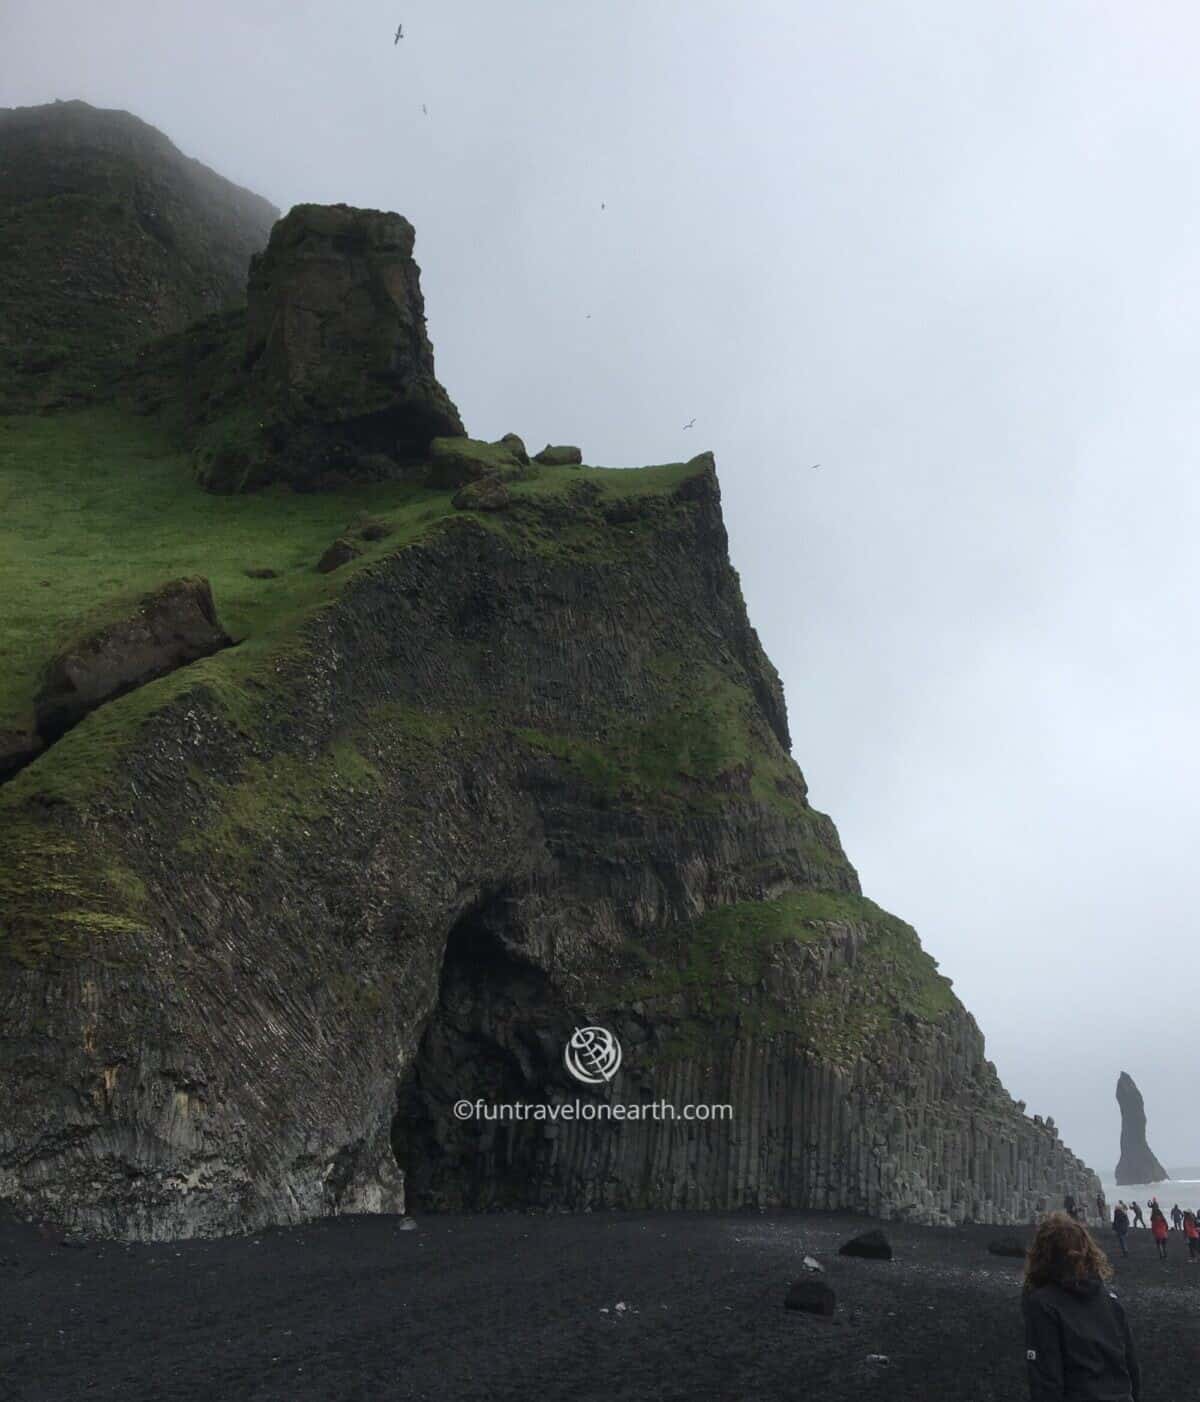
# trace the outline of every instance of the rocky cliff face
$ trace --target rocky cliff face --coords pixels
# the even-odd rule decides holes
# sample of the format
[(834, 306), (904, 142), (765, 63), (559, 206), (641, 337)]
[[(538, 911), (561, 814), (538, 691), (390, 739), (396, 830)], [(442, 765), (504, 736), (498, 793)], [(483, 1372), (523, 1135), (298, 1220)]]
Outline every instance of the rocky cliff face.
[(249, 257), (263, 247), (278, 212), (269, 203), (183, 155), (161, 133), (129, 114), (74, 101), (0, 111), (0, 381), (0, 412), (41, 408), (93, 399), (135, 348), (156, 336), (185, 327), (196, 318), (244, 300)]
[[(932, 1222), (1024, 1220), (1069, 1192), (1092, 1197), (1099, 1185), (1044, 1122), (1028, 1119), (1000, 1086), (979, 1032), (908, 926), (866, 900), (829, 819), (812, 808), (791, 751), (782, 687), (749, 622), (728, 553), (713, 459), (620, 473), (581, 466), (573, 448), (533, 461), (512, 435), (498, 445), (437, 439), (404, 480), (309, 481), (324, 492), (235, 498), (186, 512), (141, 566), (211, 577), (205, 608), (235, 645), (193, 649), (169, 675), (104, 658), (119, 684), (0, 788), (0, 1200), (79, 1229), (155, 1239), (243, 1230), (338, 1212), (465, 1207), (841, 1207)], [(247, 376), (299, 393), (303, 431), (363, 423), (372, 388), (340, 391), (303, 316), (296, 332), (268, 260), (257, 268), (277, 313), (249, 319)], [(166, 411), (181, 363), (202, 345), (221, 368), (205, 384), (208, 426), (243, 392), (230, 358), (236, 315), (175, 339), (146, 381)], [(376, 224), (336, 211), (302, 215), (318, 238), (321, 278), (351, 289), (385, 284), (400, 263), (337, 242), (336, 229)], [(624, 1060), (613, 1080), (586, 1087), (568, 1076), (562, 1050), (575, 1027), (598, 1025), (620, 1038)], [(408, 341), (410, 381), (425, 373), (411, 285), (403, 315), (389, 293), (363, 354)], [(575, 1119), (458, 1120), (458, 1103), (579, 1106)], [(290, 556), (286, 543), (337, 512), (354, 517), (335, 554)], [(135, 423), (115, 409), (86, 422), (92, 474), (108, 434), (124, 452)], [(138, 545), (123, 507), (131, 492), (97, 499), (105, 541)], [(55, 652), (37, 636), (17, 636), (30, 678), (51, 674)], [(279, 552), (276, 569), (229, 568), (243, 541)], [(34, 683), (0, 692), (14, 715), (33, 703)], [(686, 1120), (688, 1105), (729, 1105), (731, 1119)], [(620, 1105), (624, 1119), (601, 1119), (590, 1107)]]
[(1121, 1152), (1115, 1175), (1117, 1185), (1161, 1182), (1168, 1179), (1169, 1175), (1149, 1148), (1146, 1136), (1147, 1122), (1142, 1094), (1131, 1077), (1124, 1070), (1119, 1077), (1116, 1090), (1116, 1096), (1121, 1113)]
[[(237, 1230), (337, 1211), (399, 1209), (405, 1171), (418, 1205), (833, 1205), (933, 1221), (1026, 1219), (1039, 1204), (1096, 1186), (1051, 1130), (1020, 1115), (984, 1058), (982, 1038), (908, 928), (863, 899), (829, 820), (812, 810), (789, 755), (781, 688), (748, 623), (726, 552), (713, 464), (705, 457), (648, 482), (584, 471), (553, 494), (544, 480), (517, 484), (501, 518), (456, 513), (357, 573), (284, 649), (239, 672), (234, 648), (96, 711), (0, 791), (21, 885), (8, 885), (6, 969), (0, 999), (0, 1194), (24, 1210), (113, 1234), (158, 1237)], [(625, 1101), (730, 1102), (732, 1124), (458, 1125), (450, 1106), (458, 1099), (562, 1100), (561, 1046), (576, 1023), (609, 1025), (625, 1042), (624, 1068), (605, 1094)], [(105, 713), (120, 764), (65, 802), (46, 792), (96, 744)], [(143, 697), (119, 739), (110, 728)]]

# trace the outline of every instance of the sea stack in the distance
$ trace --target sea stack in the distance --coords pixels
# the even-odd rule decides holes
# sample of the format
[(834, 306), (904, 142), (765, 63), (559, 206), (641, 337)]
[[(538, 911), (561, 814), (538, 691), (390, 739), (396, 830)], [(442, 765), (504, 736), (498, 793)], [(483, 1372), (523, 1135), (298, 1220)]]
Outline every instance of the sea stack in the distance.
[(1146, 1135), (1146, 1117), (1142, 1095), (1133, 1079), (1124, 1070), (1118, 1079), (1116, 1096), (1121, 1112), (1121, 1153), (1115, 1176), (1117, 1185), (1152, 1183), (1166, 1180), (1170, 1177), (1148, 1145)]

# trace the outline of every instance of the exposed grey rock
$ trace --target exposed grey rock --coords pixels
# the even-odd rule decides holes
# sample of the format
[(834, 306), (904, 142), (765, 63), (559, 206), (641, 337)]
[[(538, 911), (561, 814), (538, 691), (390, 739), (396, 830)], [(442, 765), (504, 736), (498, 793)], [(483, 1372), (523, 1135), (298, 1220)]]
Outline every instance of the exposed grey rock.
[(251, 375), (226, 391), (226, 398), (244, 398), (243, 420), (253, 411), (254, 430), (235, 418), (221, 433), (219, 403), (207, 412), (217, 422), (196, 451), (197, 475), (208, 489), (223, 492), (249, 490), (277, 481), (316, 491), (355, 479), (376, 480), (424, 459), (433, 438), (465, 434), (458, 412), (436, 377), (410, 223), (397, 213), (304, 203), (275, 224), (265, 250), (250, 261), (243, 363)]
[(548, 445), (532, 458), (535, 463), (550, 466), (568, 466), (581, 465), (582, 461), (581, 451), (578, 447), (566, 445)]
[(1146, 1135), (1146, 1117), (1143, 1098), (1135, 1083), (1127, 1073), (1122, 1070), (1117, 1083), (1116, 1096), (1121, 1112), (1120, 1158), (1116, 1169), (1115, 1180), (1118, 1185), (1161, 1182), (1168, 1179), (1169, 1175), (1148, 1146)]
[(507, 447), (462, 437), (464, 438), (437, 438), (429, 445), (430, 466), (428, 485), (436, 489), (454, 489), (489, 476), (501, 477), (519, 475), (522, 465)]
[(530, 460), (524, 441), (514, 433), (506, 433), (498, 442), (497, 446), (504, 448), (509, 452), (523, 465), (528, 465)]
[(230, 645), (231, 640), (218, 622), (210, 584), (203, 578), (174, 580), (137, 599), (102, 622), (86, 627), (80, 636), (57, 653), (47, 667), (35, 699), (37, 730), (44, 743), (52, 743), (91, 711), (103, 703)]
[(323, 573), (330, 573), (359, 556), (361, 552), (351, 540), (343, 536), (334, 541), (325, 551), (320, 558), (316, 566), (317, 571)]

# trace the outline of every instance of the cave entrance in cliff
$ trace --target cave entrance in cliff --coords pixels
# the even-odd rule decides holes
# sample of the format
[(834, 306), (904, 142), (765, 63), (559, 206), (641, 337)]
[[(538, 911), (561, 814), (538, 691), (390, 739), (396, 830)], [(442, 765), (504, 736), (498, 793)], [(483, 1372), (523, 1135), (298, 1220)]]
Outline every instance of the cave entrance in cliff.
[(400, 1086), (392, 1130), (392, 1148), (405, 1179), (409, 1211), (476, 1210), (530, 1205), (546, 1198), (549, 1144), (543, 1122), (456, 1117), (455, 1104), (482, 1102), (489, 1106), (544, 1102), (549, 1085), (562, 1082), (561, 1050), (571, 1025), (568, 1011), (555, 1003), (546, 975), (505, 941), (507, 898), (502, 895), (477, 901), (456, 923), (447, 938), (437, 1000), (412, 1064)]

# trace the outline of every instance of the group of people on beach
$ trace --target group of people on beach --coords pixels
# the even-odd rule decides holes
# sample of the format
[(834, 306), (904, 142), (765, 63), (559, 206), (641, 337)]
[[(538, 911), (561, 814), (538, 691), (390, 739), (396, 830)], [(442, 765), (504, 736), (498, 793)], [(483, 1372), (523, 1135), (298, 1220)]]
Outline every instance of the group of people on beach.
[[(1155, 1196), (1147, 1203), (1150, 1213), (1150, 1228), (1160, 1260), (1166, 1260), (1168, 1256), (1167, 1246), (1171, 1229), (1182, 1233), (1187, 1244), (1189, 1264), (1200, 1260), (1200, 1216), (1191, 1209), (1181, 1209), (1177, 1203), (1171, 1208), (1170, 1217), (1172, 1226), (1168, 1226), (1167, 1216)], [(1126, 1238), (1132, 1227), (1147, 1228), (1141, 1205), (1136, 1201), (1118, 1201), (1112, 1212), (1111, 1225), (1123, 1255), (1128, 1256)], [(1086, 1223), (1086, 1210), (1069, 1193), (1064, 1200), (1064, 1211), (1077, 1222)], [(1108, 1220), (1107, 1202), (1103, 1194), (1099, 1194), (1095, 1201), (1100, 1222)]]
[[(1200, 1224), (1194, 1211), (1181, 1209), (1176, 1203), (1170, 1213), (1172, 1226), (1168, 1226), (1167, 1216), (1156, 1198), (1151, 1198), (1148, 1204), (1150, 1211), (1150, 1228), (1160, 1260), (1167, 1260), (1169, 1234), (1172, 1229), (1182, 1233), (1187, 1244), (1189, 1264), (1200, 1260)], [(1113, 1210), (1112, 1227), (1123, 1255), (1129, 1255), (1125, 1239), (1131, 1228), (1130, 1216), (1132, 1212), (1133, 1225), (1144, 1229), (1146, 1225), (1140, 1205), (1135, 1201), (1127, 1205), (1120, 1200)]]

